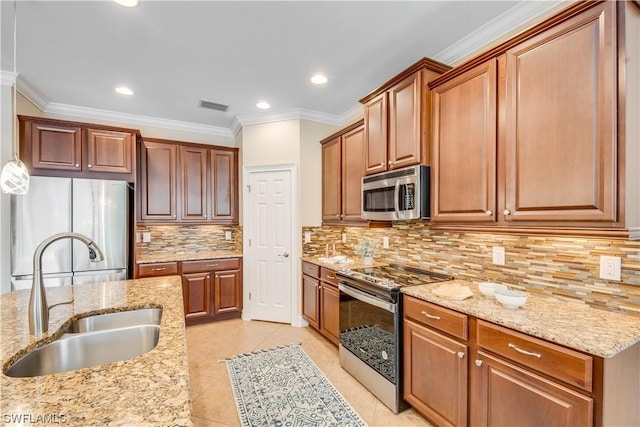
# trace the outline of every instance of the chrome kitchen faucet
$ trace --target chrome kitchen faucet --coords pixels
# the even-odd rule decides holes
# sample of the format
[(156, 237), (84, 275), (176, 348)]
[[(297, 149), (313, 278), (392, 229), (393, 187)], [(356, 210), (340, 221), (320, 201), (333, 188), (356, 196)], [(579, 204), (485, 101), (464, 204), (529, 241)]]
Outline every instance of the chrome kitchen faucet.
[(49, 315), (49, 309), (57, 305), (73, 303), (72, 300), (48, 306), (46, 299), (46, 291), (44, 285), (43, 275), (41, 266), (42, 262), (42, 256), (47, 247), (54, 242), (65, 238), (76, 239), (84, 243), (88, 247), (89, 253), (89, 257), (92, 262), (98, 262), (103, 260), (104, 256), (101, 250), (92, 239), (80, 233), (68, 232), (53, 235), (41, 242), (34, 252), (33, 265), (33, 277), (32, 286), (29, 303), (29, 326), (31, 335), (41, 335), (48, 331)]

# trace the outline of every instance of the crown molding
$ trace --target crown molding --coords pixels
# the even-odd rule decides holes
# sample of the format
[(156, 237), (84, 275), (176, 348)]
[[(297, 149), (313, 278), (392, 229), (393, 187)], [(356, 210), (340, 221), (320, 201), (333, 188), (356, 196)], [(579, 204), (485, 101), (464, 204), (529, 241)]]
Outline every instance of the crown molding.
[(340, 127), (345, 125), (356, 121), (364, 117), (364, 106), (359, 103), (358, 104), (346, 111), (340, 115)]
[(253, 115), (240, 115), (236, 117), (241, 126), (261, 124), (289, 120), (297, 120), (302, 119), (320, 122), (339, 126), (342, 125), (341, 117), (331, 114), (300, 108), (295, 108), (293, 109), (283, 110), (271, 113), (265, 113)]
[(0, 85), (3, 86), (13, 86), (16, 82), (18, 74), (14, 72), (10, 71), (0, 70)]
[(448, 64), (456, 64), (473, 55), (510, 32), (522, 26), (535, 21), (541, 16), (561, 7), (567, 6), (565, 5), (571, 1), (563, 0), (552, 0), (548, 1), (522, 1), (476, 30), (470, 33), (434, 56), (433, 59)]
[(42, 111), (45, 112), (50, 103), (49, 99), (44, 95), (27, 82), (22, 76), (17, 81), (17, 90), (28, 100)]

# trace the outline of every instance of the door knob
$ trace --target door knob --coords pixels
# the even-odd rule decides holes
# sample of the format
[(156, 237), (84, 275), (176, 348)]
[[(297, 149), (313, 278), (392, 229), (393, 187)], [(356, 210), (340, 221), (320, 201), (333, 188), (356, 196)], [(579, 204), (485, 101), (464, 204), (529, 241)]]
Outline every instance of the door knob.
[(284, 254), (280, 254), (277, 256), (281, 256), (286, 258), (289, 257), (289, 253), (287, 252), (282, 253)]

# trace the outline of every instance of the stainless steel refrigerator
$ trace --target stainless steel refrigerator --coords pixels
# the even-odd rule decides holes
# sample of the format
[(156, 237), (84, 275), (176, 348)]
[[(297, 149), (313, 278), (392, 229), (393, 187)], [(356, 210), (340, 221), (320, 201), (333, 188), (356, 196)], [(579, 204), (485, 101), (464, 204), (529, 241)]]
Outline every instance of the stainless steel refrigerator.
[(32, 177), (28, 194), (19, 196), (12, 196), (11, 207), (11, 248), (12, 290), (31, 288), (33, 268), (33, 255), (39, 243), (53, 234), (72, 231), (83, 234), (93, 239), (105, 254), (102, 262), (90, 262), (86, 245), (76, 240), (64, 239), (53, 243), (44, 252), (42, 258), (42, 268), (45, 286), (55, 286), (128, 279), (129, 261), (129, 222), (130, 190), (126, 182), (120, 181), (41, 177)]

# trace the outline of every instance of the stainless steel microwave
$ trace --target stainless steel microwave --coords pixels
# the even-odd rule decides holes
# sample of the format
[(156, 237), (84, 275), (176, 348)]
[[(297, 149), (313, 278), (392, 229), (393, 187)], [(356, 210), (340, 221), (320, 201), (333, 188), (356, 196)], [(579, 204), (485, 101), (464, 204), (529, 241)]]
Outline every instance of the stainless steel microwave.
[(428, 166), (418, 165), (362, 177), (362, 218), (369, 220), (406, 220), (429, 217), (430, 171)]

